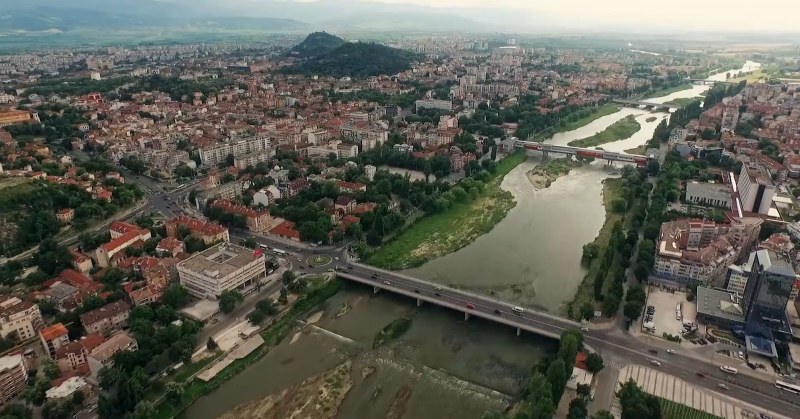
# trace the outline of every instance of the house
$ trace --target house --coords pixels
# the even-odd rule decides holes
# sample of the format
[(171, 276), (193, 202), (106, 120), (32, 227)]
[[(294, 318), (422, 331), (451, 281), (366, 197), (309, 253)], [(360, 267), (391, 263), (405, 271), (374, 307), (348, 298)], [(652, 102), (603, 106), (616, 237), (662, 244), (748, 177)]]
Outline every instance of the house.
[(227, 200), (220, 199), (215, 201), (211, 205), (212, 208), (218, 208), (228, 214), (240, 215), (245, 218), (246, 224), (249, 230), (260, 232), (268, 229), (271, 225), (271, 219), (269, 211), (265, 210), (257, 210), (241, 205), (239, 205)]
[(97, 379), (100, 371), (104, 367), (110, 368), (113, 364), (113, 356), (118, 353), (124, 351), (134, 351), (138, 349), (137, 341), (127, 333), (121, 332), (110, 337), (104, 342), (91, 351), (87, 359), (91, 377)]
[(132, 304), (136, 306), (144, 304), (148, 304), (156, 301), (162, 296), (162, 292), (159, 288), (152, 286), (147, 286), (128, 292), (128, 296)]
[(336, 182), (340, 190), (351, 192), (366, 192), (367, 186), (363, 184), (355, 182), (349, 182), (338, 180)]
[(56, 364), (62, 372), (65, 372), (77, 370), (80, 366), (86, 364), (89, 353), (104, 342), (104, 338), (96, 334), (91, 334), (76, 341), (70, 342), (56, 349), (55, 356)]
[(52, 387), (46, 391), (46, 396), (47, 400), (69, 400), (71, 401), (75, 393), (80, 392), (84, 393), (85, 398), (85, 394), (91, 392), (91, 387), (82, 376), (72, 376), (62, 382), (56, 386)]
[(298, 178), (293, 181), (289, 182), (286, 186), (286, 193), (287, 197), (292, 197), (298, 194), (302, 190), (309, 188), (311, 186), (310, 182), (306, 179), (302, 178)]
[(179, 229), (184, 229), (188, 230), (189, 234), (198, 238), (206, 244), (211, 244), (223, 241), (230, 241), (228, 229), (212, 221), (205, 221), (183, 215), (181, 215), (167, 221), (166, 226), (167, 236), (175, 238), (179, 238)]
[(151, 238), (151, 231), (128, 223), (118, 221), (113, 223), (110, 228), (111, 240), (98, 247), (95, 251), (95, 257), (99, 267), (106, 267), (113, 266), (113, 261), (112, 259), (115, 255), (120, 254), (127, 248), (139, 242), (143, 243)]
[(173, 237), (166, 237), (160, 241), (157, 245), (155, 249), (156, 252), (162, 255), (168, 255), (174, 257), (178, 254), (185, 251), (185, 247), (183, 242)]
[(56, 217), (61, 224), (67, 224), (71, 222), (74, 218), (75, 213), (74, 209), (70, 208), (65, 208), (56, 212)]
[(284, 221), (284, 222), (271, 229), (268, 234), (289, 239), (300, 242), (300, 233), (294, 229), (294, 223), (290, 221)]
[(93, 267), (92, 259), (87, 256), (74, 250), (70, 250), (71, 254), (73, 258), (72, 264), (75, 269), (81, 273), (85, 274), (91, 271)]
[(80, 317), (81, 322), (87, 334), (92, 333), (96, 333), (105, 336), (110, 336), (113, 332), (121, 330), (127, 326), (127, 321), (130, 311), (130, 306), (125, 302), (120, 300), (109, 304), (102, 307), (83, 314)]
[(350, 197), (342, 195), (337, 198), (335, 203), (334, 208), (338, 210), (342, 210), (346, 214), (350, 214), (356, 207), (356, 200)]
[(276, 200), (281, 198), (280, 190), (274, 185), (271, 185), (258, 191), (253, 195), (253, 205), (260, 205), (266, 207), (268, 206)]

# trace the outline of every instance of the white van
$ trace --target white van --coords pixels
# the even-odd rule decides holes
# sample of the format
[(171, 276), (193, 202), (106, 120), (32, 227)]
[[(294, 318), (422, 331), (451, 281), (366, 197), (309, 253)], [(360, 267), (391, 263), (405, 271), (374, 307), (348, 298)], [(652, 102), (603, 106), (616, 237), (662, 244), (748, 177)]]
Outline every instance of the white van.
[(738, 374), (738, 370), (734, 368), (728, 366), (724, 366), (724, 365), (720, 367), (721, 372), (722, 371), (731, 374)]
[(512, 311), (517, 312), (515, 313), (520, 313), (524, 312), (524, 309), (520, 307), (516, 306), (515, 305), (512, 309)]

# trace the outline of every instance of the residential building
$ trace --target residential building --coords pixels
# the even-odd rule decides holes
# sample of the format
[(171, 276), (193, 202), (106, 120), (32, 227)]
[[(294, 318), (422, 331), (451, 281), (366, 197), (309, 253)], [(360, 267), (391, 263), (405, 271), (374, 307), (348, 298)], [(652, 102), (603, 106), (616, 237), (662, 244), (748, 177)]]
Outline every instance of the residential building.
[(183, 242), (173, 237), (167, 237), (158, 242), (155, 250), (158, 254), (163, 255), (168, 255), (174, 257), (178, 254), (185, 251), (185, 246)]
[(183, 215), (181, 215), (167, 221), (166, 226), (167, 235), (170, 237), (178, 237), (178, 230), (182, 227), (188, 230), (191, 235), (200, 239), (206, 244), (210, 244), (222, 241), (230, 241), (228, 229), (212, 221), (205, 221)]
[(731, 193), (729, 185), (691, 181), (686, 183), (686, 202), (706, 206), (710, 206), (731, 209)]
[(69, 224), (73, 220), (75, 212), (73, 208), (65, 208), (56, 212), (56, 217), (61, 224)]
[(137, 243), (142, 244), (151, 238), (151, 233), (149, 229), (145, 229), (131, 224), (117, 221), (113, 223), (110, 228), (111, 237), (110, 241), (99, 246), (95, 251), (95, 258), (99, 267), (107, 267), (115, 265), (113, 259), (115, 255), (121, 255), (125, 249)]
[(356, 200), (350, 197), (342, 195), (337, 198), (334, 208), (337, 210), (340, 210), (347, 214), (351, 213), (355, 208), (357, 203)]
[(721, 126), (721, 131), (728, 131), (733, 132), (738, 124), (739, 118), (739, 107), (735, 103), (730, 105), (726, 105), (723, 111)]
[(261, 232), (267, 230), (271, 227), (271, 219), (269, 211), (265, 210), (257, 210), (241, 205), (236, 204), (227, 200), (221, 199), (214, 201), (211, 205), (212, 208), (220, 208), (224, 213), (239, 215), (245, 218), (247, 227), (251, 231)]
[(253, 204), (262, 206), (267, 207), (276, 200), (281, 198), (280, 190), (273, 184), (254, 193), (253, 198)]
[(0, 336), (6, 338), (15, 333), (19, 341), (25, 341), (36, 336), (39, 331), (44, 327), (44, 324), (38, 305), (23, 301), (16, 297), (2, 296), (0, 299)]
[(376, 173), (377, 169), (375, 166), (371, 165), (366, 165), (364, 166), (364, 170), (365, 176), (370, 180), (368, 181), (373, 181)]
[(39, 335), (44, 349), (50, 358), (54, 358), (56, 353), (57, 349), (69, 343), (68, 331), (62, 323), (57, 323), (40, 330)]
[(96, 347), (104, 342), (104, 338), (96, 334), (91, 334), (79, 340), (71, 342), (59, 347), (56, 351), (55, 356), (56, 364), (62, 372), (78, 370), (80, 366), (86, 364), (89, 353)]
[(195, 197), (195, 205), (197, 209), (204, 209), (208, 201), (215, 199), (227, 199), (229, 200), (241, 195), (250, 185), (250, 182), (236, 181), (220, 184), (204, 189), (198, 190)]
[(218, 299), (222, 292), (230, 290), (248, 291), (256, 286), (266, 275), (265, 256), (260, 252), (226, 242), (216, 245), (196, 254), (181, 262), (177, 266), (181, 284), (186, 287), (190, 294), (198, 298)]
[(727, 272), (727, 268), (752, 248), (758, 234), (762, 220), (755, 218), (741, 218), (734, 220), (730, 226), (718, 225), (711, 221), (694, 219), (682, 219), (662, 224), (657, 246), (656, 259), (653, 274), (659, 278), (684, 284), (697, 281), (703, 284), (709, 284), (716, 280), (721, 280)]
[(417, 112), (421, 109), (438, 109), (442, 110), (451, 111), (453, 107), (451, 100), (422, 99), (415, 101), (415, 105)]
[[(211, 146), (199, 150), (201, 164), (208, 167), (214, 167), (219, 165), (225, 163), (228, 155), (233, 155), (234, 158), (254, 153), (269, 151), (271, 144), (270, 138), (252, 137), (254, 138), (234, 140), (215, 144)], [(274, 150), (270, 152), (274, 155)]]
[(105, 337), (109, 336), (114, 332), (121, 330), (126, 327), (130, 311), (130, 307), (125, 301), (119, 300), (83, 314), (80, 317), (81, 322), (87, 334), (95, 333)]
[(100, 371), (105, 367), (109, 367), (113, 366), (113, 357), (116, 353), (124, 351), (134, 351), (138, 349), (137, 341), (127, 333), (120, 332), (111, 336), (104, 342), (92, 350), (87, 358), (87, 362), (90, 372), (92, 378), (97, 379)]
[(73, 376), (65, 380), (60, 384), (47, 390), (46, 395), (47, 400), (66, 400), (64, 399), (72, 400), (72, 398), (76, 392), (81, 392), (88, 393), (91, 387), (82, 376)]
[(775, 193), (775, 187), (766, 171), (754, 164), (743, 164), (736, 185), (742, 207), (742, 211), (763, 214), (768, 214), (772, 204), (772, 200)]
[(21, 394), (26, 386), (28, 376), (27, 367), (24, 358), (20, 353), (15, 355), (7, 355), (0, 358), (0, 405), (4, 405)]
[(39, 118), (37, 113), (33, 113), (26, 111), (21, 111), (11, 110), (9, 111), (0, 111), (0, 127), (2, 127), (14, 124), (27, 123), (36, 123), (40, 122)]

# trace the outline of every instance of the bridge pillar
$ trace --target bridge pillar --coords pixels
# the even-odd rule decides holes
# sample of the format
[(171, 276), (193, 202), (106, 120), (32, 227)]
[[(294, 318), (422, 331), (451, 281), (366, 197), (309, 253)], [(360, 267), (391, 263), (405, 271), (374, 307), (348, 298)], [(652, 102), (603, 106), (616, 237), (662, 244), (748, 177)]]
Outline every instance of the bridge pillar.
[(469, 320), (470, 316), (470, 314), (465, 312), (464, 315), (464, 319), (465, 321)]
[(373, 293), (376, 294), (377, 294), (380, 289), (381, 288), (376, 287), (378, 286), (373, 286)]
[(417, 305), (418, 307), (422, 305), (422, 300), (418, 298), (417, 301)]
[(521, 336), (521, 328), (517, 327), (516, 330), (516, 334), (518, 337)]

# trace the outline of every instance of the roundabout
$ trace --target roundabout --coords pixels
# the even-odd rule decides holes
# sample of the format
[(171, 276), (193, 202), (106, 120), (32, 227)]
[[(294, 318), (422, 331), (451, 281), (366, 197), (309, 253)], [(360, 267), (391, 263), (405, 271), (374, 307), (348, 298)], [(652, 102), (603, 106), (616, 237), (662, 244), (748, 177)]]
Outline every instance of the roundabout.
[(332, 262), (332, 258), (330, 256), (322, 255), (315, 255), (306, 259), (306, 263), (307, 263), (309, 267), (319, 267), (324, 266)]

